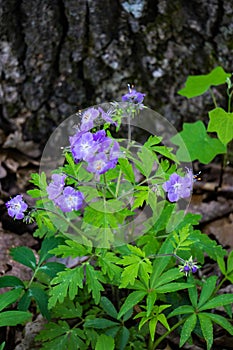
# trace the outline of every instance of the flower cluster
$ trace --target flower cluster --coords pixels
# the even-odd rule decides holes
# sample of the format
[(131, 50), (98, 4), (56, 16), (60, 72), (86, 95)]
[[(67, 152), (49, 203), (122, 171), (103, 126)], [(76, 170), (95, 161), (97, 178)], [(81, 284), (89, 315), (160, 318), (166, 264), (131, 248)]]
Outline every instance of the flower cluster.
[(104, 112), (102, 108), (94, 109), (95, 108), (90, 108), (83, 114), (80, 128), (75, 135), (70, 137), (70, 141), (71, 151), (75, 162), (78, 163), (81, 161), (84, 161), (88, 163), (87, 170), (96, 174), (102, 174), (106, 172), (110, 169), (115, 167), (117, 163), (118, 159), (120, 155), (120, 147), (118, 143), (114, 140), (107, 136), (105, 130), (100, 130), (95, 133), (88, 131), (94, 127), (94, 120), (100, 115), (105, 122), (117, 125), (108, 114)]
[(63, 212), (68, 212), (81, 209), (83, 205), (84, 195), (79, 191), (70, 186), (65, 186), (65, 180), (66, 176), (65, 175), (57, 174), (53, 174), (52, 176), (52, 180), (51, 182), (47, 187), (48, 198), (52, 200)]
[(185, 261), (184, 261), (183, 265), (179, 265), (180, 271), (180, 272), (184, 272), (186, 276), (191, 272), (192, 273), (196, 273), (199, 267), (193, 262), (192, 257), (190, 257), (189, 260)]
[(141, 104), (143, 101), (145, 96), (146, 95), (140, 92), (138, 92), (134, 89), (131, 89), (130, 85), (129, 88), (128, 86), (129, 91), (128, 93), (122, 96), (122, 101), (125, 102), (129, 102), (137, 104)]
[(167, 193), (168, 198), (170, 202), (176, 202), (180, 199), (183, 198), (187, 198), (191, 195), (193, 183), (193, 176), (192, 171), (188, 170), (185, 176), (183, 177), (182, 177), (176, 173), (174, 173), (170, 176), (169, 180), (164, 183), (162, 187)]
[(8, 211), (8, 215), (16, 219), (23, 219), (24, 217), (24, 212), (27, 210), (28, 206), (24, 201), (22, 195), (17, 195), (6, 203), (7, 211)]

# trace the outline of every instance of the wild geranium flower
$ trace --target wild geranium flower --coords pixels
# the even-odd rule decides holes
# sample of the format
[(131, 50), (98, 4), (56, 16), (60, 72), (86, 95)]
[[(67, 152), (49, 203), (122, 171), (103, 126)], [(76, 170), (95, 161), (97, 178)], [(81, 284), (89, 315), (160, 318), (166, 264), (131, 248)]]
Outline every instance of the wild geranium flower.
[(168, 198), (170, 202), (177, 202), (179, 199), (184, 198), (188, 198), (191, 194), (193, 181), (192, 178), (192, 173), (189, 169), (187, 173), (184, 177), (182, 177), (174, 172), (170, 177), (169, 180), (164, 183), (162, 187), (167, 192)]
[(81, 192), (76, 190), (72, 187), (70, 186), (68, 186), (64, 188), (63, 194), (59, 196), (56, 202), (56, 203), (63, 212), (70, 212), (74, 210), (79, 210), (82, 208), (83, 204), (84, 196)]
[(53, 174), (52, 176), (52, 180), (50, 184), (47, 187), (48, 198), (52, 200), (56, 203), (56, 199), (62, 194), (65, 184), (65, 181), (66, 175), (57, 174)]
[(88, 164), (87, 169), (90, 173), (91, 172), (98, 174), (102, 174), (109, 170), (110, 169), (115, 167), (117, 162), (117, 160), (109, 160), (104, 152), (100, 152), (102, 153), (99, 153), (95, 156), (91, 158), (88, 159)]
[(90, 108), (84, 112), (82, 116), (82, 119), (80, 129), (82, 131), (87, 131), (91, 130), (94, 126), (94, 125), (93, 121), (98, 117), (99, 113), (99, 111), (94, 108)]
[(136, 89), (131, 89), (129, 86), (129, 92), (126, 94), (122, 96), (122, 101), (125, 102), (131, 102), (137, 104), (139, 104), (143, 102), (145, 96), (146, 95), (142, 93), (135, 90)]
[(74, 144), (72, 148), (71, 147), (73, 157), (76, 163), (77, 163), (82, 160), (86, 160), (86, 159), (89, 155), (90, 154), (96, 151), (97, 145), (95, 142), (94, 138), (93, 140), (93, 135), (91, 132), (87, 132), (83, 134), (82, 134), (80, 138), (78, 138), (76, 143)]
[(24, 217), (24, 213), (28, 207), (28, 205), (24, 202), (23, 197), (22, 195), (17, 195), (17, 196), (13, 198), (6, 203), (7, 211), (8, 211), (8, 215), (16, 219), (23, 219)]

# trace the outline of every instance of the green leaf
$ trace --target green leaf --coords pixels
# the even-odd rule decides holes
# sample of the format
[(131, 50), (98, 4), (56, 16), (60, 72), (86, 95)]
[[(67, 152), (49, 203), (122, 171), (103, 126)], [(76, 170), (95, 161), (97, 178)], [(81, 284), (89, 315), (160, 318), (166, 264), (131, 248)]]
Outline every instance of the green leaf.
[(48, 308), (48, 297), (44, 290), (38, 287), (31, 287), (30, 290), (31, 295), (35, 300), (39, 308), (41, 313), (45, 318), (49, 320), (50, 318), (50, 314)]
[[(195, 312), (194, 308), (190, 305), (183, 305), (181, 306), (180, 306), (171, 312), (168, 316), (168, 318), (169, 318), (179, 315), (183, 315), (191, 313), (194, 313)], [(190, 287), (189, 291), (191, 289)]]
[(182, 327), (180, 339), (180, 343), (179, 346), (182, 347), (189, 338), (191, 334), (195, 327), (197, 321), (197, 317), (196, 314), (191, 314), (193, 315), (189, 316), (185, 322)]
[(31, 302), (31, 294), (30, 290), (27, 290), (19, 301), (18, 304), (18, 308), (20, 311), (24, 311), (28, 310), (29, 307)]
[(205, 315), (201, 313), (199, 313), (198, 316), (200, 323), (202, 333), (207, 344), (207, 350), (211, 350), (211, 347), (213, 343), (213, 326), (211, 321), (210, 318)]
[(230, 323), (226, 318), (222, 316), (217, 314), (207, 313), (202, 313), (202, 315), (204, 315), (209, 318), (214, 322), (219, 325), (232, 335), (233, 335), (233, 327)]
[(46, 273), (49, 277), (54, 278), (57, 274), (57, 273), (65, 270), (66, 266), (64, 264), (56, 262), (47, 262), (47, 263), (39, 267), (38, 271)]
[(201, 95), (207, 91), (211, 86), (215, 86), (223, 84), (226, 82), (226, 78), (231, 76), (231, 74), (224, 71), (222, 67), (219, 66), (215, 68), (208, 74), (204, 75), (199, 75), (189, 76), (185, 84), (185, 88), (182, 89), (178, 91), (179, 94), (188, 98), (196, 97), (197, 96)]
[(158, 320), (156, 316), (155, 318), (152, 318), (149, 322), (149, 329), (151, 340), (154, 341), (155, 332)]
[(216, 282), (218, 278), (217, 276), (211, 276), (204, 282), (203, 283), (201, 292), (198, 304), (198, 308), (199, 308), (210, 298), (213, 293), (215, 288)]
[(118, 161), (120, 168), (125, 176), (126, 180), (127, 180), (134, 184), (135, 182), (135, 178), (133, 169), (132, 164), (129, 163), (128, 159), (124, 158), (119, 158)]
[(84, 324), (85, 327), (90, 328), (103, 329), (111, 327), (118, 325), (120, 324), (117, 322), (112, 321), (104, 318), (96, 318), (94, 319), (87, 319)]
[(156, 290), (152, 290), (148, 293), (147, 298), (147, 306), (146, 317), (150, 317), (148, 316), (150, 315), (153, 308), (154, 307), (157, 296), (157, 294)]
[(18, 278), (14, 276), (4, 276), (0, 277), (0, 288), (9, 287), (24, 288), (24, 283)]
[(22, 292), (22, 290), (20, 289), (16, 289), (6, 292), (5, 293), (0, 295), (0, 311), (7, 307), (9, 305), (13, 303), (18, 299)]
[(228, 274), (233, 271), (233, 250), (232, 250), (229, 255), (227, 261), (227, 272)]
[(114, 339), (111, 337), (104, 334), (102, 334), (98, 337), (96, 345), (95, 350), (114, 350), (115, 346), (114, 343)]
[(19, 311), (6, 311), (1, 313), (0, 314), (0, 327), (7, 326), (14, 326), (18, 324), (22, 324), (31, 320), (32, 316), (29, 312)]
[(120, 350), (124, 350), (128, 342), (130, 334), (129, 330), (124, 326), (122, 326), (119, 331), (117, 335), (117, 344), (116, 344), (118, 349)]
[(39, 253), (40, 253), (39, 265), (43, 262), (53, 256), (50, 254), (50, 250), (51, 250), (56, 247), (57, 247), (58, 243), (59, 243), (58, 239), (54, 238), (49, 238), (44, 240), (43, 240), (40, 251)]
[(4, 350), (5, 344), (5, 342), (4, 342), (0, 344), (0, 350)]
[[(196, 286), (194, 284), (194, 286), (188, 289), (188, 292), (191, 303), (194, 308), (198, 307), (197, 306), (197, 303), (198, 295)], [(189, 276), (188, 281), (189, 282), (194, 283), (194, 278), (193, 276)]]
[(125, 267), (122, 274), (121, 278), (121, 282), (119, 288), (124, 288), (128, 286), (129, 284), (133, 285), (138, 275), (139, 268), (141, 260), (140, 257), (131, 255), (132, 256), (127, 256), (123, 258), (120, 262), (123, 265), (130, 265), (126, 267)]
[(156, 288), (157, 293), (164, 293), (173, 292), (184, 289), (189, 288), (193, 286), (192, 284), (179, 282), (173, 282), (175, 283), (171, 283), (160, 286)]
[(220, 141), (225, 145), (233, 139), (233, 113), (228, 113), (224, 110), (221, 108), (215, 108), (215, 109), (209, 112), (209, 116), (210, 120), (207, 130), (210, 132), (216, 132)]
[(122, 305), (117, 318), (120, 319), (128, 310), (134, 306), (139, 302), (146, 296), (147, 292), (145, 291), (135, 291), (128, 295), (128, 296), (123, 304), (124, 305)]
[(10, 254), (14, 260), (34, 270), (36, 269), (36, 259), (32, 250), (27, 247), (23, 247), (23, 246), (21, 247), (11, 248), (10, 253)]
[(52, 317), (59, 318), (57, 319), (81, 318), (82, 314), (82, 306), (77, 302), (75, 303), (68, 298), (66, 298), (62, 304), (56, 304), (55, 308), (53, 308), (52, 313)]
[(88, 291), (91, 292), (96, 304), (98, 304), (100, 300), (100, 292), (103, 291), (104, 291), (104, 289), (102, 285), (99, 281), (103, 281), (104, 279), (100, 271), (95, 270), (92, 265), (88, 264), (86, 264), (86, 280), (88, 287)]
[(223, 257), (219, 257), (218, 256), (217, 261), (219, 268), (223, 275), (227, 274), (226, 273), (226, 270), (224, 258)]
[(182, 277), (182, 273), (180, 272), (178, 268), (172, 268), (174, 269), (170, 269), (161, 275), (154, 285), (154, 288), (158, 288), (160, 286), (168, 283)]
[(226, 294), (222, 295), (219, 295), (210, 300), (198, 309), (201, 311), (209, 309), (212, 309), (217, 307), (222, 306), (233, 303), (233, 294)]
[(50, 251), (51, 254), (55, 254), (57, 256), (62, 256), (63, 258), (68, 257), (76, 258), (78, 256), (84, 256), (88, 254), (89, 254), (90, 249), (73, 240), (66, 240), (65, 243), (67, 245), (58, 245), (58, 247), (54, 248), (51, 250)]
[(65, 297), (68, 295), (71, 300), (73, 300), (77, 294), (78, 290), (78, 287), (81, 288), (83, 287), (83, 280), (84, 276), (83, 271), (83, 267), (77, 267), (73, 269), (68, 269), (68, 268), (64, 271), (60, 272), (51, 282), (52, 288), (50, 291), (50, 297), (48, 307), (50, 308), (54, 306), (57, 302), (61, 303), (63, 302)]
[(207, 133), (205, 126), (203, 122), (200, 120), (194, 123), (183, 123), (183, 131), (171, 138), (171, 142), (179, 147), (177, 153), (177, 157), (180, 161), (184, 161), (191, 162), (189, 161), (199, 160), (201, 163), (206, 164), (210, 163), (216, 155), (226, 153), (227, 150), (225, 144), (224, 146), (222, 142), (215, 138), (211, 138)]
[(100, 304), (103, 309), (107, 314), (113, 318), (115, 318), (116, 319), (118, 314), (116, 309), (115, 307), (110, 300), (106, 297), (101, 297), (101, 301)]

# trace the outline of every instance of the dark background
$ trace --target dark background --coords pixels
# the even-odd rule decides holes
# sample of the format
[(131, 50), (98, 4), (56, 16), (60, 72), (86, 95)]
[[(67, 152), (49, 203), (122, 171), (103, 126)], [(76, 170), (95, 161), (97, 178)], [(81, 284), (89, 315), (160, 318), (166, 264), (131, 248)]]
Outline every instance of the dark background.
[[(95, 104), (118, 99), (126, 92), (128, 83), (134, 84), (138, 90), (146, 93), (146, 104), (168, 118), (176, 127), (180, 127), (182, 121), (191, 121), (205, 118), (205, 112), (211, 105), (211, 100), (208, 95), (188, 101), (177, 94), (189, 74), (205, 74), (219, 64), (227, 71), (232, 72), (233, 26), (233, 4), (232, 0), (110, 0), (0, 0), (0, 75), (1, 79), (0, 92), (0, 143), (5, 148), (12, 147), (28, 140), (32, 140), (43, 145), (56, 126), (63, 120), (78, 110)], [(14, 140), (13, 145), (9, 139), (9, 134)]]

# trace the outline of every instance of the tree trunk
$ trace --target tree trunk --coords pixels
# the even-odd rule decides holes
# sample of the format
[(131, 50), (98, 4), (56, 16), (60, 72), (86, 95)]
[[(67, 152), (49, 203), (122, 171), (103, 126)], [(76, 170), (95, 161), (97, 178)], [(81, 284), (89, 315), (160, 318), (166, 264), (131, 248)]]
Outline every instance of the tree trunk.
[(204, 118), (205, 107), (212, 102), (207, 96), (188, 101), (176, 93), (181, 88), (189, 74), (205, 74), (217, 65), (222, 65), (226, 71), (232, 71), (232, 59), (233, 11), (232, 2), (228, 0), (157, 0), (10, 0), (0, 0), (0, 66), (1, 78), (0, 95), (1, 115), (0, 123), (2, 143), (10, 133), (19, 130), (26, 139), (44, 144), (54, 128), (64, 119), (78, 110), (95, 104), (120, 98), (127, 88), (127, 83), (134, 84), (138, 90), (147, 93), (146, 104), (168, 118), (177, 127), (181, 121), (191, 121), (197, 118)]

